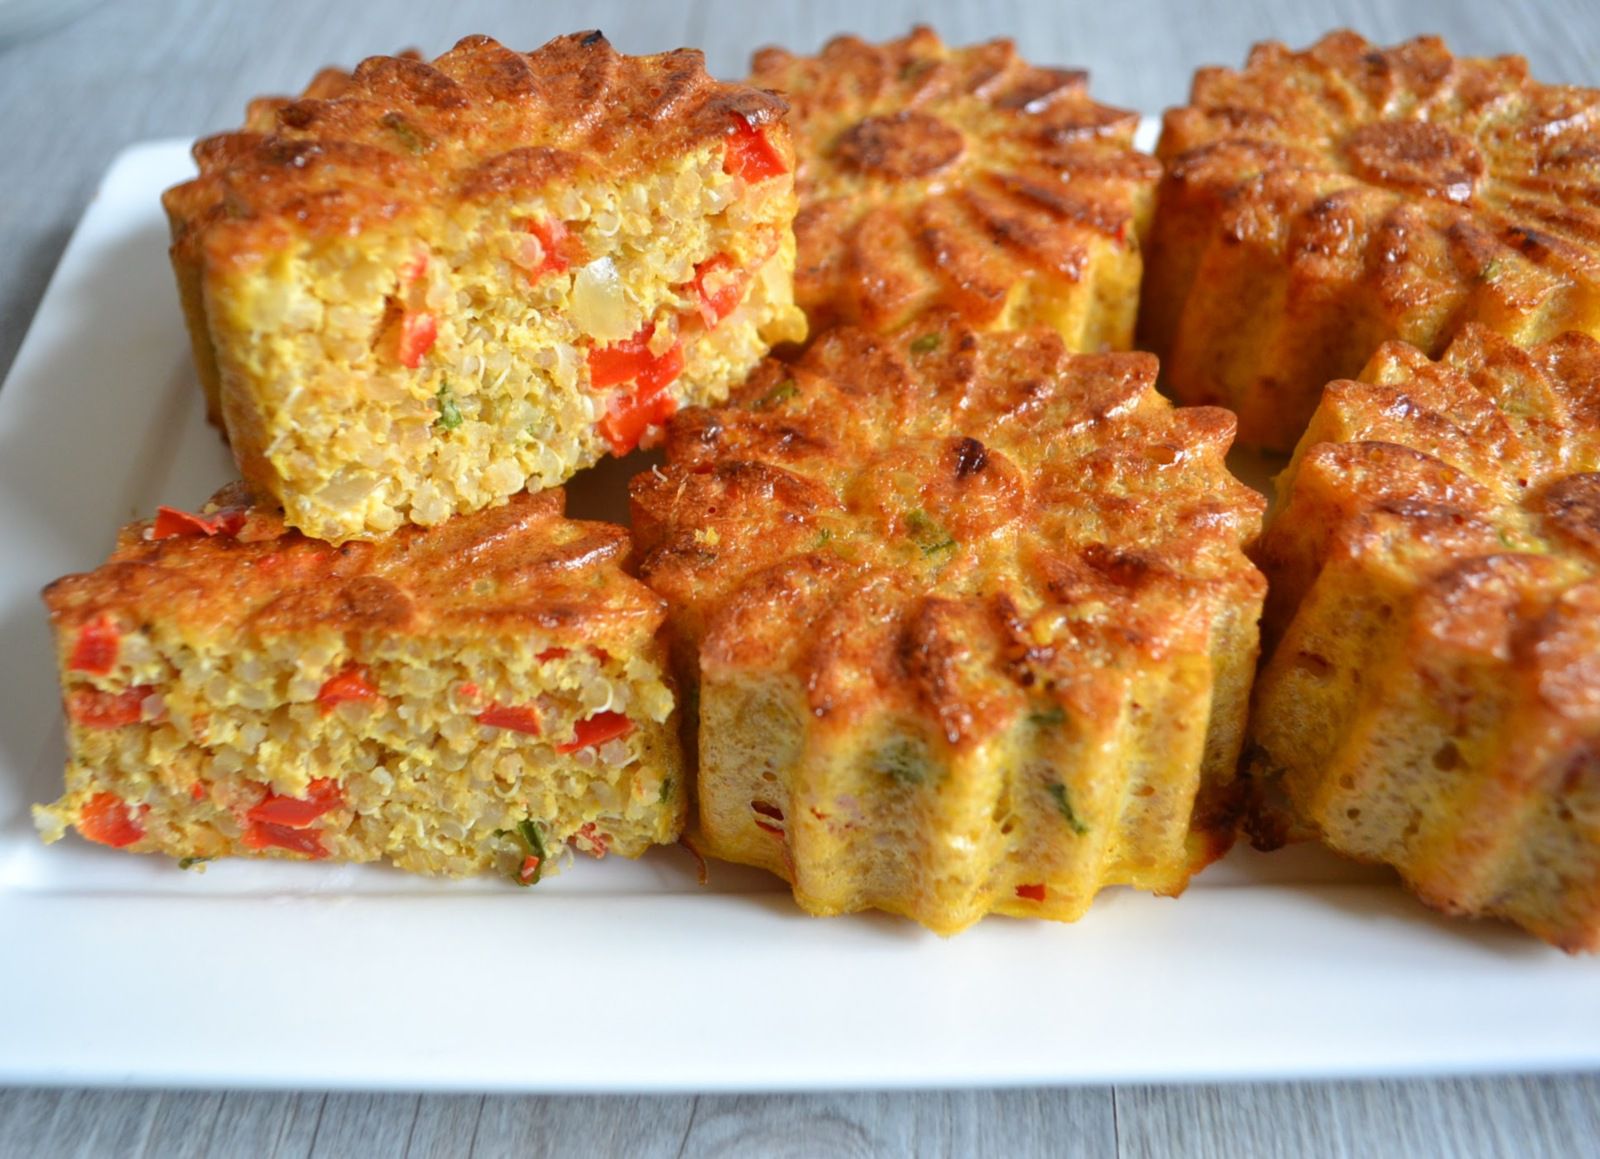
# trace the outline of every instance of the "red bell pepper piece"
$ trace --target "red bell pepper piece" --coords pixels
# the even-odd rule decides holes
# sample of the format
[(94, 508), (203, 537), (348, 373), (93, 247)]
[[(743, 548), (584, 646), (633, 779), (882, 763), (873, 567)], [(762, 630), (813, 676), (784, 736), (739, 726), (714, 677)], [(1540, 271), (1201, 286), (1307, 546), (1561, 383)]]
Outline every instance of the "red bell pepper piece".
[(749, 183), (755, 183), (787, 172), (787, 166), (781, 153), (769, 141), (764, 131), (741, 116), (736, 116), (734, 128), (729, 138), (724, 160), (724, 171)]
[(504, 706), (493, 704), (475, 717), (478, 722), (489, 727), (504, 729), (538, 736), (542, 732), (537, 711), (533, 706)]
[(259, 850), (270, 848), (278, 848), (304, 855), (314, 860), (324, 859), (329, 855), (322, 843), (320, 830), (310, 829), (298, 829), (270, 822), (254, 822), (246, 829), (242, 837), (242, 842), (248, 849)]
[(157, 510), (157, 514), (151, 534), (151, 539), (160, 540), (177, 537), (212, 537), (219, 534), (234, 535), (244, 526), (247, 516), (245, 508), (234, 507), (221, 509), (209, 516), (200, 515), (161, 505)]
[(418, 250), (411, 259), (402, 264), (399, 270), (400, 279), (405, 283), (415, 282), (426, 274), (429, 266), (429, 256), (426, 250)]
[[(76, 827), (83, 836), (91, 841), (116, 848), (121, 848), (131, 845), (144, 837), (145, 831), (124, 801), (113, 793), (104, 792), (93, 795), (82, 807)], [(141, 808), (139, 816), (148, 811), (147, 806)]]
[(584, 824), (571, 839), (573, 844), (582, 851), (596, 858), (603, 858), (609, 850), (610, 836), (600, 831), (592, 821)]
[(110, 729), (138, 723), (142, 720), (142, 703), (153, 691), (152, 686), (135, 686), (120, 692), (111, 692), (85, 687), (73, 688), (67, 698), (67, 712), (70, 720), (84, 727), (96, 729)]
[(655, 359), (648, 346), (654, 335), (654, 323), (645, 326), (631, 337), (603, 347), (592, 348), (587, 359), (590, 375), (591, 387), (597, 390), (635, 380), (649, 368)]
[(1020, 898), (1036, 902), (1044, 902), (1046, 895), (1046, 886), (1042, 884), (1029, 884), (1016, 886), (1015, 893)]
[(120, 644), (120, 632), (109, 615), (103, 615), (81, 627), (69, 661), (69, 669), (99, 675), (106, 675), (113, 669)]
[(246, 816), (252, 822), (272, 824), (297, 829), (304, 829), (324, 814), (340, 807), (344, 801), (341, 787), (331, 778), (319, 778), (311, 781), (305, 798), (286, 797), (269, 791), (263, 800), (249, 810)]
[(350, 664), (325, 681), (318, 693), (317, 700), (321, 712), (325, 715), (331, 712), (337, 704), (348, 701), (375, 701), (381, 698), (364, 667)]
[(599, 429), (617, 455), (625, 454), (634, 449), (648, 428), (665, 422), (677, 410), (677, 400), (665, 393), (666, 389), (683, 371), (684, 360), (681, 342), (657, 357), (650, 352), (649, 345), (655, 327), (650, 323), (630, 338), (608, 346), (591, 350), (588, 359), (592, 388), (601, 389), (630, 381), (634, 383), (634, 390), (613, 400), (606, 415), (600, 420)]
[(575, 735), (572, 741), (555, 746), (558, 753), (571, 753), (586, 747), (596, 746), (616, 738), (626, 736), (634, 730), (634, 724), (625, 714), (607, 711), (598, 713), (591, 717), (577, 722), (574, 729)]
[(662, 392), (648, 398), (619, 398), (600, 422), (599, 429), (616, 455), (624, 455), (634, 450), (650, 427), (663, 425), (678, 409), (678, 400), (669, 393)]
[(699, 311), (708, 329), (713, 328), (736, 308), (743, 299), (748, 278), (744, 272), (736, 269), (729, 255), (717, 255), (696, 266), (693, 284), (698, 298)]
[(570, 232), (561, 220), (552, 218), (544, 220), (526, 220), (522, 227), (539, 241), (541, 252), (541, 260), (537, 266), (527, 267), (528, 278), (536, 280), (548, 274), (563, 272), (571, 266), (568, 253), (571, 237)]
[(681, 375), (685, 364), (681, 341), (654, 360), (635, 380), (637, 389), (636, 398), (642, 401), (653, 400)]
[(665, 390), (683, 372), (684, 360), (681, 342), (659, 356), (651, 355), (648, 344), (655, 328), (651, 324), (630, 339), (590, 352), (591, 385), (598, 389), (629, 381), (634, 383), (633, 393), (620, 395), (612, 401), (606, 415), (600, 420), (599, 429), (617, 455), (625, 454), (634, 449), (650, 426), (663, 424), (677, 409), (677, 401)]
[(398, 350), (398, 358), (401, 365), (409, 369), (415, 369), (420, 366), (423, 358), (433, 345), (437, 336), (437, 323), (432, 314), (425, 312), (405, 313), (401, 321)]

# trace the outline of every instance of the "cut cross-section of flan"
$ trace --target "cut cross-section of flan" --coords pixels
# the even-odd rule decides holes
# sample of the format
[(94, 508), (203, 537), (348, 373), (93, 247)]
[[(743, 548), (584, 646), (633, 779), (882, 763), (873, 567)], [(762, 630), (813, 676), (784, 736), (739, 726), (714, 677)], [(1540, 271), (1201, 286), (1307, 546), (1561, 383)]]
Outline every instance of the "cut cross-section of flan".
[(792, 302), (793, 155), (778, 96), (709, 78), (697, 51), (627, 58), (593, 32), (560, 38), (531, 53), (516, 53), (484, 37), (468, 38), (430, 64), (410, 56), (369, 58), (350, 74), (323, 73), (301, 99), (253, 102), (246, 127), (198, 143), (199, 177), (166, 193), (174, 262), (201, 379), (248, 483), (283, 506), (288, 524), (327, 541), (363, 538), (497, 504), (522, 488), (558, 485), (579, 468), (648, 440), (676, 407), (719, 400), (778, 341), (803, 337), (804, 318)]
[(540, 877), (563, 847), (633, 856), (676, 837), (687, 811), (672, 691), (658, 634), (663, 601), (621, 569), (629, 545), (623, 528), (565, 519), (560, 490), (515, 496), (508, 504), (427, 529), (409, 526), (378, 542), (333, 547), (285, 529), (280, 516), (233, 488), (198, 514), (169, 510), (124, 530), (110, 560), (92, 572), (62, 578), (45, 591), (57, 644), (68, 737), (65, 796), (34, 814), (47, 841), (71, 828), (104, 845), (189, 859), (244, 855), (387, 862), (417, 872), (452, 876), (498, 870), (526, 885)]

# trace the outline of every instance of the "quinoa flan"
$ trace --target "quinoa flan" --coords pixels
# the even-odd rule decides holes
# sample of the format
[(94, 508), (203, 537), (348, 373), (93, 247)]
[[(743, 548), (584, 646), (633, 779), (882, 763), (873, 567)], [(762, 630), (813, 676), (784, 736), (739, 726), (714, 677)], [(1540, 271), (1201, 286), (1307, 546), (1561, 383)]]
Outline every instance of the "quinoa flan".
[(66, 577), (47, 587), (69, 736), (65, 796), (34, 814), (47, 842), (74, 826), (89, 841), (193, 861), (235, 855), (388, 862), (412, 872), (453, 876), (497, 871), (524, 885), (539, 880), (564, 848), (632, 856), (677, 837), (688, 807), (657, 595), (622, 571), (629, 544), (623, 528), (564, 518), (560, 489), (515, 496), (507, 504), (432, 528), (406, 527), (378, 542), (332, 546), (295, 533), (236, 486), (197, 514), (169, 509), (123, 530), (111, 559), (94, 572)]
[(1475, 321), (1528, 346), (1573, 330), (1600, 335), (1600, 108), (1600, 90), (1535, 82), (1521, 57), (1457, 58), (1434, 36), (1382, 49), (1347, 31), (1332, 33), (1302, 52), (1269, 42), (1256, 46), (1243, 69), (1204, 68), (1195, 75), (1190, 104), (1167, 112), (1157, 153), (1165, 166), (1147, 259), (1140, 327), (1141, 346), (1160, 354), (1165, 378), (1180, 401), (1228, 406), (1238, 414), (1240, 443), (1287, 452), (1295, 446), (1327, 382), (1355, 376), (1384, 341), (1402, 340), (1437, 358), (1466, 323)]
[(792, 302), (794, 158), (780, 97), (708, 77), (699, 51), (620, 56), (598, 32), (560, 37), (532, 53), (516, 53), (485, 37), (469, 37), (431, 63), (409, 56), (369, 58), (348, 74), (324, 72), (301, 98), (254, 101), (244, 128), (198, 142), (199, 177), (166, 192), (175, 270), (201, 380), (248, 484), (283, 507), (290, 526), (331, 542), (370, 537), (501, 503), (514, 492), (560, 484), (576, 470), (653, 438), (676, 407), (720, 400), (776, 342), (804, 337), (804, 316)]
[(1385, 344), (1357, 380), (1330, 384), (1279, 487), (1279, 501), (1257, 555), (1272, 585), (1264, 628), (1271, 656), (1258, 681), (1251, 730), (1254, 771), (1273, 802), (1344, 855), (1394, 866), (1423, 901), (1448, 913), (1505, 918), (1567, 951), (1600, 950), (1600, 390), (1600, 342), (1574, 332), (1526, 350), (1483, 327), (1469, 324), (1436, 362), (1404, 343)]
[(1000, 329), (1042, 325), (1056, 331), (1073, 351), (1125, 350), (1131, 346), (1142, 265), (1140, 244), (1150, 222), (1159, 164), (1132, 147), (1138, 116), (1091, 101), (1083, 71), (1030, 66), (1007, 39), (954, 49), (924, 26), (905, 37), (875, 45), (851, 36), (834, 38), (815, 56), (801, 57), (779, 48), (764, 49), (754, 57), (752, 83), (780, 91), (790, 103), (800, 202), (795, 296), (816, 331), (841, 322), (880, 332), (892, 332), (931, 310), (953, 313), (973, 329)]
[(822, 915), (876, 908), (906, 915), (941, 933), (955, 933), (989, 912), (1072, 921), (1105, 885), (1122, 882), (1170, 896), (1231, 844), (1238, 801), (1235, 768), (1255, 661), (1263, 579), (1241, 549), (1258, 531), (1263, 501), (1224, 469), (1234, 419), (1219, 408), (1175, 409), (1154, 390), (1156, 360), (1145, 354), (1074, 355), (1051, 333), (978, 333), (948, 320), (924, 333), (888, 337), (846, 327), (826, 332), (793, 364), (769, 359), (722, 407), (685, 410), (668, 423), (665, 467), (635, 476), (631, 492), (641, 577), (667, 598), (677, 666), (698, 725), (698, 835), (706, 853), (783, 875), (803, 909)]

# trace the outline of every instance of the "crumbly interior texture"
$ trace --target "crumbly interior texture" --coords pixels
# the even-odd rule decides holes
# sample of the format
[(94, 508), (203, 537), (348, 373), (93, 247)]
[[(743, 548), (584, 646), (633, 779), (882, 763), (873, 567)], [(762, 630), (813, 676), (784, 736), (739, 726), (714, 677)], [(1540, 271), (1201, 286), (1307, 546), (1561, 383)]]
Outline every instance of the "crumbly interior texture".
[[(715, 146), (679, 156), (653, 175), (616, 183), (578, 180), (542, 194), (415, 209), (388, 228), (371, 227), (352, 237), (301, 238), (256, 262), (235, 262), (204, 271), (203, 318), (190, 321), (208, 334), (218, 368), (220, 413), (247, 481), (283, 504), (288, 524), (327, 541), (372, 537), (409, 522), (432, 526), (457, 513), (496, 504), (523, 488), (554, 486), (614, 448), (600, 424), (638, 388), (634, 381), (592, 386), (589, 351), (635, 339), (653, 325), (647, 349), (660, 357), (681, 343), (682, 372), (667, 388), (677, 406), (719, 400), (775, 342), (802, 337), (805, 322), (791, 301), (793, 187), (785, 176), (749, 184), (724, 172), (723, 149)], [(738, 307), (708, 325), (696, 299), (697, 266), (725, 260), (743, 279)], [(560, 223), (566, 239), (553, 242), (548, 223)]]
[(1477, 322), (1528, 346), (1573, 329), (1600, 336), (1600, 216), (1591, 194), (1600, 175), (1600, 90), (1532, 81), (1521, 57), (1459, 58), (1434, 36), (1383, 48), (1343, 30), (1299, 52), (1271, 42), (1256, 45), (1243, 69), (1200, 69), (1189, 105), (1168, 111), (1157, 153), (1164, 165), (1139, 317), (1140, 345), (1160, 355), (1167, 384), (1181, 401), (1225, 405), (1239, 414), (1241, 444), (1293, 449), (1329, 381), (1356, 375), (1384, 341), (1401, 339), (1437, 358), (1466, 322)]
[(1299, 825), (1347, 856), (1394, 865), (1423, 900), (1448, 913), (1506, 918), (1568, 951), (1600, 949), (1600, 618), (1600, 415), (1590, 387), (1600, 373), (1600, 344), (1576, 334), (1527, 350), (1470, 325), (1437, 362), (1397, 342), (1381, 349), (1358, 381), (1331, 384), (1280, 486), (1280, 502), (1257, 554), (1273, 585), (1263, 629), (1275, 645), (1259, 679), (1251, 728), (1253, 774), (1262, 790), (1268, 835)]
[(1138, 116), (1091, 101), (1083, 72), (1031, 66), (1006, 39), (953, 49), (921, 26), (905, 37), (875, 45), (847, 35), (833, 39), (816, 56), (800, 57), (778, 48), (763, 49), (755, 58), (752, 82), (785, 94), (796, 144), (798, 191), (796, 297), (817, 331), (840, 322), (885, 332), (912, 325), (931, 312), (954, 312), (975, 329), (1047, 327), (1077, 351), (1125, 350), (1131, 347), (1143, 265), (1141, 245), (1153, 215), (1159, 164), (1132, 148)]
[[(623, 660), (583, 646), (554, 657), (560, 639), (369, 639), (353, 648), (341, 633), (272, 639), (230, 649), (198, 649), (156, 623), (121, 636), (121, 661), (106, 677), (64, 672), (67, 703), (87, 693), (109, 703), (136, 689), (138, 720), (114, 728), (70, 722), (66, 794), (35, 814), (45, 839), (56, 840), (103, 794), (113, 794), (142, 835), (126, 847), (181, 858), (257, 855), (388, 862), (412, 872), (457, 876), (492, 871), (516, 877), (528, 853), (517, 827), (531, 821), (550, 855), (570, 841), (585, 853), (636, 856), (651, 844), (672, 841), (684, 819), (685, 797), (677, 756), (672, 695), (657, 664), (639, 655)], [(308, 845), (252, 847), (252, 814), (269, 796), (314, 801), (328, 791), (314, 782), (336, 785), (337, 805), (294, 830)], [(556, 747), (573, 742), (579, 723), (605, 713), (624, 713), (634, 726), (624, 735), (563, 754)], [(376, 697), (325, 703), (319, 692), (358, 662)], [(494, 704), (533, 709), (540, 735), (480, 721)]]
[(852, 330), (823, 335), (797, 364), (766, 363), (724, 408), (682, 414), (669, 425), (667, 470), (636, 477), (632, 496), (643, 578), (668, 598), (683, 680), (698, 685), (698, 834), (708, 853), (782, 874), (804, 908), (819, 915), (882, 908), (951, 934), (990, 912), (1072, 921), (1106, 884), (1125, 883), (1171, 895), (1231, 843), (1236, 765), (1253, 667), (1263, 580), (1242, 553), (1263, 505), (1222, 466), (1233, 423), (1219, 410), (1175, 411), (1153, 391), (1154, 360), (1137, 355), (1068, 356), (1053, 335), (977, 335), (952, 325), (927, 338), (878, 339)]
[(94, 571), (61, 578), (44, 590), (56, 638), (68, 740), (65, 796), (35, 813), (42, 835), (54, 841), (70, 826), (103, 845), (190, 859), (240, 854), (388, 862), (415, 872), (454, 875), (504, 869), (531, 885), (568, 842), (585, 853), (637, 855), (650, 843), (674, 840), (685, 820), (686, 800), (660, 598), (626, 573), (627, 533), (622, 527), (564, 518), (561, 490), (514, 495), (506, 504), (429, 529), (410, 525), (380, 540), (331, 546), (286, 528), (281, 514), (234, 484), (197, 514), (168, 509), (123, 529), (111, 557)]

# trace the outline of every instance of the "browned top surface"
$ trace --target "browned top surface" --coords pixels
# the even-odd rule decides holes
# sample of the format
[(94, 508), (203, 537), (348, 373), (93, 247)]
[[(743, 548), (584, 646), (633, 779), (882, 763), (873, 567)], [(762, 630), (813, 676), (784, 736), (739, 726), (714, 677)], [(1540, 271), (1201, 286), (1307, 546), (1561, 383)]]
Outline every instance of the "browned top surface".
[[(1280, 629), (1322, 567), (1334, 559), (1356, 559), (1382, 577), (1385, 589), (1415, 596), (1414, 623), (1422, 650), (1463, 649), (1499, 658), (1547, 683), (1549, 707), (1586, 714), (1600, 726), (1600, 446), (1600, 342), (1574, 333), (1525, 351), (1479, 325), (1468, 325), (1437, 362), (1401, 342), (1383, 346), (1357, 381), (1331, 383), (1281, 487), (1285, 504), (1262, 538), (1261, 559), (1274, 581), (1268, 624)], [(1573, 640), (1595, 649), (1584, 663), (1574, 667)]]
[[(634, 640), (651, 635), (662, 619), (661, 599), (621, 570), (629, 549), (626, 531), (613, 525), (569, 520), (562, 515), (564, 496), (560, 489), (516, 496), (503, 506), (453, 519), (433, 529), (408, 526), (381, 540), (332, 546), (285, 528), (279, 513), (251, 508), (237, 533), (152, 539), (148, 520), (123, 529), (111, 558), (94, 572), (64, 577), (44, 590), (57, 629), (68, 630), (108, 612), (126, 624), (157, 621), (223, 640), (332, 629), (423, 636), (435, 632), (484, 636), (536, 633), (598, 643)], [(230, 508), (243, 496), (230, 488), (212, 501)]]
[(1262, 499), (1228, 475), (1222, 461), (1233, 434), (1232, 415), (1215, 408), (1174, 409), (1154, 391), (1155, 360), (1146, 354), (1068, 355), (1053, 334), (976, 335), (952, 324), (919, 338), (880, 339), (852, 329), (828, 333), (796, 365), (767, 361), (723, 408), (686, 410), (669, 424), (666, 470), (638, 475), (631, 486), (643, 577), (670, 599), (703, 665), (794, 673), (805, 683), (814, 715), (844, 724), (873, 708), (927, 717), (952, 745), (1000, 733), (1043, 698), (1068, 703), (1086, 718), (1105, 719), (1128, 671), (1148, 659), (1208, 650), (1210, 625), (1221, 609), (1259, 599), (1263, 581), (1240, 549), (1259, 527)]
[(954, 50), (922, 26), (906, 37), (876, 45), (848, 36), (832, 39), (816, 57), (798, 57), (780, 48), (763, 49), (754, 59), (752, 83), (782, 91), (790, 103), (801, 211), (796, 226), (799, 249), (796, 296), (818, 327), (839, 319), (882, 330), (934, 305), (981, 324), (999, 313), (1010, 285), (1032, 267), (1075, 281), (1088, 261), (1087, 245), (1095, 236), (1130, 245), (1137, 190), (1153, 188), (1160, 166), (1131, 148), (1138, 116), (1090, 101), (1084, 72), (1029, 66), (1006, 39)]
[[(1539, 268), (1593, 285), (1600, 265), (1600, 90), (1536, 83), (1521, 57), (1456, 58), (1437, 37), (1421, 37), (1390, 48), (1378, 48), (1353, 32), (1341, 30), (1299, 53), (1273, 41), (1255, 46), (1243, 70), (1204, 68), (1195, 75), (1190, 106), (1168, 110), (1159, 149), (1170, 181), (1220, 197), (1225, 231), (1233, 239), (1316, 253), (1358, 252), (1369, 236), (1383, 230), (1388, 263), (1400, 278), (1408, 257), (1434, 275), (1494, 281), (1509, 309), (1538, 306)], [(1306, 237), (1286, 235), (1292, 215), (1314, 205), (1315, 213)], [(1422, 233), (1442, 234), (1439, 256), (1423, 263), (1413, 251), (1431, 253)], [(1382, 287), (1384, 294), (1405, 298), (1404, 287)]]
[(325, 69), (298, 100), (264, 99), (252, 103), (244, 129), (202, 140), (194, 148), (202, 176), (167, 192), (166, 204), (181, 228), (224, 230), (229, 253), (267, 245), (283, 231), (325, 236), (358, 231), (401, 215), (413, 206), (538, 190), (579, 170), (621, 176), (654, 167), (665, 157), (717, 141), (734, 131), (739, 117), (757, 125), (779, 120), (785, 104), (772, 94), (710, 78), (696, 49), (635, 58), (618, 54), (600, 33), (561, 36), (533, 52), (517, 53), (484, 36), (467, 37), (431, 63), (410, 54), (366, 59), (349, 74)]

